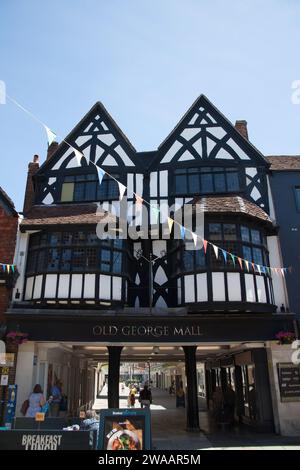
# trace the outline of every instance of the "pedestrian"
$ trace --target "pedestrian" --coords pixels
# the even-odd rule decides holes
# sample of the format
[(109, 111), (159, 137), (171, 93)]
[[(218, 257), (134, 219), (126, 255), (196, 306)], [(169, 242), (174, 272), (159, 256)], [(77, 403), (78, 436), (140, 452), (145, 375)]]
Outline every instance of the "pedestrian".
[(176, 390), (176, 407), (181, 407), (179, 406), (185, 407), (185, 394), (183, 386), (183, 382), (181, 381), (177, 389)]
[(150, 406), (152, 402), (152, 395), (151, 390), (147, 387), (149, 386), (145, 384), (143, 389), (140, 392), (140, 394), (139, 399), (141, 404), (141, 408), (150, 408)]
[(50, 405), (50, 416), (53, 417), (58, 417), (59, 415), (61, 399), (62, 399), (61, 383), (57, 380), (53, 386), (52, 385), (50, 393), (53, 398)]
[(42, 407), (45, 405), (46, 401), (43, 394), (43, 391), (40, 384), (36, 384), (34, 388), (32, 393), (30, 395), (28, 401), (29, 401), (29, 405), (25, 416), (28, 417), (34, 418), (36, 414), (42, 411)]
[(135, 393), (131, 392), (133, 391), (131, 389), (128, 397), (128, 407), (135, 407)]

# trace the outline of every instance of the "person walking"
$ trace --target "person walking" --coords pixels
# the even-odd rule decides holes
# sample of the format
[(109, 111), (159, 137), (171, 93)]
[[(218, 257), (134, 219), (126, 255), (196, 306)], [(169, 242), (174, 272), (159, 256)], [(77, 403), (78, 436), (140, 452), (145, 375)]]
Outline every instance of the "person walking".
[(52, 397), (53, 397), (50, 406), (50, 416), (53, 417), (59, 417), (60, 405), (62, 397), (61, 385), (59, 381), (57, 380), (53, 386), (52, 385), (50, 393)]
[(150, 406), (152, 402), (152, 395), (151, 391), (148, 387), (148, 385), (144, 385), (143, 391), (142, 389), (140, 392), (140, 398), (141, 408), (150, 408)]
[(42, 411), (42, 407), (45, 405), (46, 401), (43, 394), (43, 391), (40, 384), (36, 384), (34, 388), (32, 393), (30, 395), (28, 401), (29, 401), (29, 405), (25, 416), (28, 417), (35, 418), (36, 413), (38, 413)]

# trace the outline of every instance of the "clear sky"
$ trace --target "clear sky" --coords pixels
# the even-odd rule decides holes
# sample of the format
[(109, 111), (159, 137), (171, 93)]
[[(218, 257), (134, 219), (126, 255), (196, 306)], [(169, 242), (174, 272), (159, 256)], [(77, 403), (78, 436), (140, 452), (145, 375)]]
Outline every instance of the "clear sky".
[[(233, 123), (237, 119), (247, 119), (250, 139), (264, 154), (300, 154), (300, 106), (291, 103), (292, 82), (300, 79), (300, 0), (30, 0), (0, 0), (0, 79), (6, 83), (7, 92), (35, 114), (60, 136), (65, 136), (97, 100), (101, 100), (138, 151), (155, 149), (170, 131), (199, 94), (204, 93)], [(21, 211), (28, 163), (37, 152), (44, 161), (47, 145), (44, 129), (11, 103), (0, 105), (0, 184), (15, 201), (17, 209)]]

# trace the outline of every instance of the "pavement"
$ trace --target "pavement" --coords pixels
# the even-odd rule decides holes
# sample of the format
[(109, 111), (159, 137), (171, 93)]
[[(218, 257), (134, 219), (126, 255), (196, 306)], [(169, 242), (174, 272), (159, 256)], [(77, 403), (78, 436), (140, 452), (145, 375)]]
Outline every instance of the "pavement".
[[(183, 408), (176, 408), (175, 397), (170, 395), (165, 391), (152, 388), (153, 403), (151, 405), (151, 419), (153, 448), (160, 450), (300, 450), (300, 437), (285, 437), (270, 433), (257, 433), (252, 431), (245, 427), (237, 426), (227, 430), (222, 430), (217, 427), (208, 413), (200, 402), (200, 411), (199, 416), (201, 431), (198, 433), (190, 433), (185, 430), (186, 418), (186, 410)], [(102, 390), (100, 395), (94, 403), (94, 410), (107, 409), (107, 385)], [(127, 408), (127, 398), (129, 394), (129, 389), (120, 385), (120, 408)], [(136, 408), (140, 407), (138, 400), (136, 400)]]

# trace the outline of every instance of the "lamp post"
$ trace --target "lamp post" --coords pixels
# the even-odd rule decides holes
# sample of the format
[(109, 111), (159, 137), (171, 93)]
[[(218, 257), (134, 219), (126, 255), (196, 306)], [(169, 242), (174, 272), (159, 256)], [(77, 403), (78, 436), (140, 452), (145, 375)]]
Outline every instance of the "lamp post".
[(147, 363), (148, 367), (148, 378), (149, 388), (151, 385), (151, 364), (149, 359)]

